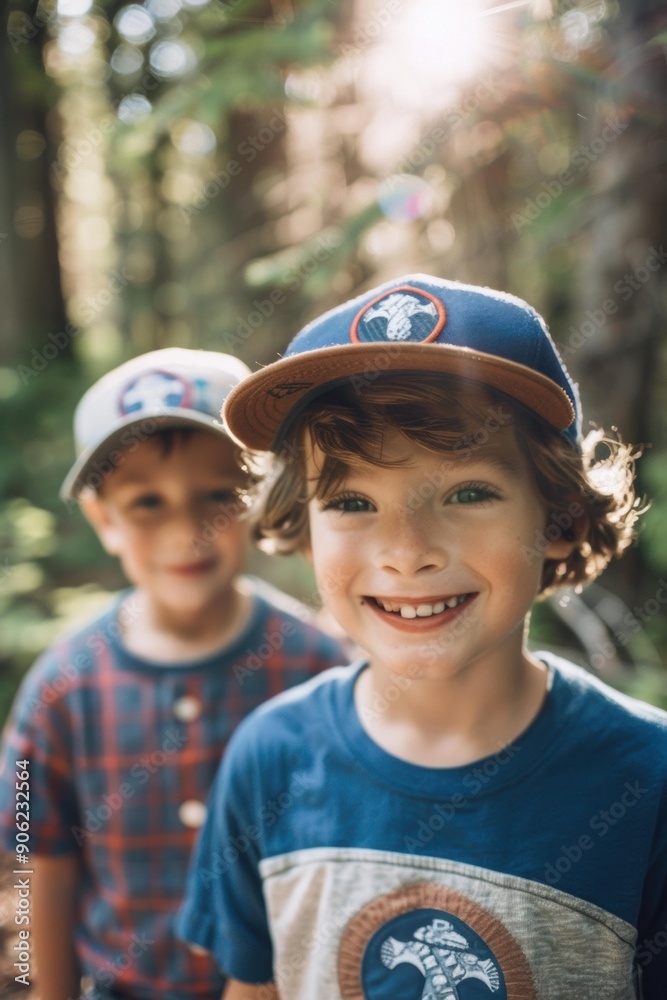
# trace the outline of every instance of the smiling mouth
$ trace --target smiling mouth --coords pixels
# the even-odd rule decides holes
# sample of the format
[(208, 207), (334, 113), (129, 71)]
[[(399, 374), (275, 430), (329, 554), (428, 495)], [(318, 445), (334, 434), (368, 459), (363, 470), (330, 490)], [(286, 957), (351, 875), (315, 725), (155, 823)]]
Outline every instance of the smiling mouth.
[(383, 611), (404, 619), (430, 618), (456, 608), (475, 595), (467, 593), (437, 599), (432, 602), (409, 602), (401, 600), (391, 601), (387, 599), (377, 598), (370, 596), (365, 599)]
[(215, 559), (210, 559), (199, 563), (186, 564), (169, 567), (169, 571), (178, 575), (187, 576), (202, 574), (207, 572), (213, 568), (215, 564)]

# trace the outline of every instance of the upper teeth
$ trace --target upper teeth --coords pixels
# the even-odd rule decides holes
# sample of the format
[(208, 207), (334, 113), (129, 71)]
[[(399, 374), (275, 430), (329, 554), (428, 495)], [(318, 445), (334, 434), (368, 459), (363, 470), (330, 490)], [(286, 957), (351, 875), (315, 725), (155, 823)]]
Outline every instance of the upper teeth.
[(401, 617), (405, 618), (426, 617), (440, 613), (446, 608), (452, 609), (465, 599), (465, 595), (459, 595), (431, 604), (426, 603), (415, 605), (398, 604), (381, 599), (377, 599), (379, 603), (385, 611), (400, 613)]

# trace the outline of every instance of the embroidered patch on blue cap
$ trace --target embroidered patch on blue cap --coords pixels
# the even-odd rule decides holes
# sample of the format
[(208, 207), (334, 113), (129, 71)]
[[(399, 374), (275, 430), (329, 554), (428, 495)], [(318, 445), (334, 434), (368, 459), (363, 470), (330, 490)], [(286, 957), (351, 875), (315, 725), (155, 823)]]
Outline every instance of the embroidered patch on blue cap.
[(385, 292), (364, 306), (354, 318), (350, 331), (350, 338), (353, 343), (384, 342), (422, 343), (436, 340), (446, 323), (446, 312), (443, 304), (435, 295), (410, 285), (402, 285)]

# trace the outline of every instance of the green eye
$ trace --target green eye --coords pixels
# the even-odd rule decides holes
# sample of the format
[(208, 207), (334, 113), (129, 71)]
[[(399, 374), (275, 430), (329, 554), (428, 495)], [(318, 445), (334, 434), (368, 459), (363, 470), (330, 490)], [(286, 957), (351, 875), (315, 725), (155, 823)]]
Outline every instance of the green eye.
[(322, 509), (325, 510), (333, 510), (342, 513), (359, 513), (371, 511), (373, 508), (371, 502), (364, 498), (359, 496), (349, 495), (351, 496), (339, 496), (326, 503)]
[(360, 512), (370, 510), (370, 504), (366, 501), (360, 498), (349, 498), (340, 502), (339, 510), (340, 509), (345, 512)]
[(486, 487), (476, 486), (469, 486), (459, 489), (447, 499), (450, 504), (464, 504), (466, 505), (477, 504), (494, 499), (499, 499), (498, 494)]

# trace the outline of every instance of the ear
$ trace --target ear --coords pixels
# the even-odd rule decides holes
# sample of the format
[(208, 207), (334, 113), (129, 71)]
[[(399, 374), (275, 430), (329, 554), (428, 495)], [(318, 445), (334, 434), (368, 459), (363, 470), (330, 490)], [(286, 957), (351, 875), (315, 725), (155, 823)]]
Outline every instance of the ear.
[(578, 543), (576, 539), (570, 539), (563, 538), (550, 542), (544, 554), (544, 558), (548, 560), (563, 561), (569, 557), (576, 547)]
[(552, 513), (547, 522), (547, 530), (551, 527), (557, 527), (559, 536), (550, 541), (544, 553), (545, 559), (563, 561), (569, 557), (575, 549), (587, 536), (589, 520), (580, 503), (573, 501), (566, 510), (556, 513)]
[(94, 490), (85, 490), (80, 494), (79, 501), (82, 512), (93, 528), (105, 550), (111, 555), (115, 556), (119, 554), (120, 535), (111, 511), (102, 498)]

